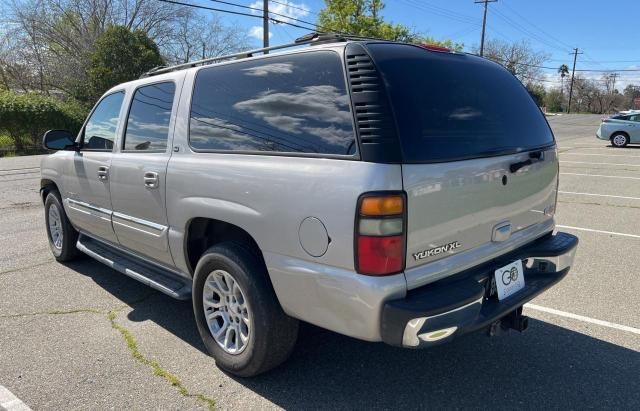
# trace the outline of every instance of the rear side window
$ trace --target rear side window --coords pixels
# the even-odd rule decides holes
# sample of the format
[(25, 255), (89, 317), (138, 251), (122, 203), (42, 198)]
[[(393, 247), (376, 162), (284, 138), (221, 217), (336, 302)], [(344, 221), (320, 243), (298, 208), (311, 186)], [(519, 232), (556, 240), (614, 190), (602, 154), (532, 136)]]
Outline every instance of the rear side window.
[(169, 132), (169, 126), (175, 91), (175, 86), (173, 82), (166, 82), (141, 87), (136, 90), (132, 101), (127, 122), (123, 150), (140, 151), (166, 151)]
[(350, 155), (355, 153), (356, 147), (349, 101), (341, 62), (336, 52), (320, 51), (282, 56), (275, 56), (255, 61), (249, 61), (202, 69), (197, 75), (194, 87), (190, 118), (190, 145), (197, 150), (212, 150), (278, 152)]
[(547, 146), (554, 142), (552, 133), (542, 114), (526, 90), (515, 77), (501, 67), (477, 57), (428, 51), (416, 46), (380, 43), (367, 45), (385, 81), (396, 119), (405, 162), (441, 162), (512, 153)]

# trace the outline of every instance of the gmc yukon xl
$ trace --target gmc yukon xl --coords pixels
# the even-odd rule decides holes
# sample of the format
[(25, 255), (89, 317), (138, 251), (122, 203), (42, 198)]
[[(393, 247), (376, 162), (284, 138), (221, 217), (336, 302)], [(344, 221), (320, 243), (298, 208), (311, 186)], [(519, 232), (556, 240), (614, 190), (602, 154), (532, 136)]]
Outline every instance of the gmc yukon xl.
[(244, 53), (153, 70), (138, 80), (114, 86), (97, 103), (77, 136), (55, 129), (44, 134), (44, 146), (56, 152), (42, 160), (41, 190), (51, 251), (59, 261), (68, 261), (83, 253), (174, 298), (192, 300), (197, 327), (208, 350), (222, 369), (239, 376), (253, 376), (283, 363), (294, 347), (300, 320), (355, 338), (410, 348), (429, 347), (480, 329), (494, 335), (510, 329), (522, 331), (528, 326), (522, 305), (563, 279), (572, 265), (578, 238), (555, 230), (554, 217), (558, 186), (558, 156), (554, 137), (546, 120), (521, 83), (500, 65), (476, 56), (435, 47), (317, 33), (290, 45)]

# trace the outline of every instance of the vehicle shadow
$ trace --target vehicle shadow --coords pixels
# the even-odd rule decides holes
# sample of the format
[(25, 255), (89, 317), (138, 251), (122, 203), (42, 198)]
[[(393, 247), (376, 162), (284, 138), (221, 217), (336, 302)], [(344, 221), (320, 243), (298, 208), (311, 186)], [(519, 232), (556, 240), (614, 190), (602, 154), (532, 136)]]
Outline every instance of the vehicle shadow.
[[(269, 373), (250, 379), (234, 378), (237, 382), (284, 409), (412, 409), (495, 408), (504, 409), (527, 408), (580, 409), (584, 408), (637, 409), (640, 404), (639, 378), (640, 356), (639, 352), (542, 321), (532, 319), (528, 331), (523, 335), (513, 332), (492, 339), (478, 333), (462, 337), (450, 343), (427, 350), (408, 350), (391, 347), (381, 343), (368, 343), (330, 332), (308, 324), (302, 324), (297, 346), (288, 362)], [(196, 328), (190, 302), (174, 300), (159, 293), (140, 302), (140, 296), (150, 294), (149, 288), (93, 261), (85, 260), (68, 266), (83, 275), (89, 276), (100, 286), (133, 308), (127, 317), (133, 321), (152, 321), (200, 351), (205, 352)]]

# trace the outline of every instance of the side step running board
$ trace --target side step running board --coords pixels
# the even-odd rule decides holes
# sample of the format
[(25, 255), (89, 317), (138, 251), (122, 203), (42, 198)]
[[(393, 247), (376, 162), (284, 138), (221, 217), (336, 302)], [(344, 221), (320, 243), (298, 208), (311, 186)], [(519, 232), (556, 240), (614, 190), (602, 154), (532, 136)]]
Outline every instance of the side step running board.
[(180, 276), (179, 275), (112, 247), (102, 242), (81, 234), (77, 243), (77, 248), (82, 252), (110, 267), (157, 290), (174, 298), (182, 300), (188, 300), (191, 296), (191, 282), (187, 279)]

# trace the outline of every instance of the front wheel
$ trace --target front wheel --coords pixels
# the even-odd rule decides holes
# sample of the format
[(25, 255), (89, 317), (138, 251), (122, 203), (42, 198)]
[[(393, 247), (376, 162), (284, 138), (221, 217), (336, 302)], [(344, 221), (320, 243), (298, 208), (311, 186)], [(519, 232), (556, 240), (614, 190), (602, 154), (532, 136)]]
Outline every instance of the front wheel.
[(206, 251), (199, 261), (195, 270), (192, 300), (198, 330), (207, 349), (215, 359), (218, 366), (231, 374), (242, 377), (251, 377), (272, 369), (286, 360), (294, 348), (298, 331), (298, 321), (286, 315), (280, 306), (270, 282), (263, 262), (256, 252), (245, 245), (233, 242), (227, 242), (212, 247)]
[(57, 261), (62, 262), (70, 261), (77, 258), (80, 253), (76, 246), (78, 238), (78, 233), (71, 224), (68, 219), (57, 191), (51, 191), (47, 196), (45, 200), (45, 218), (50, 249)]
[(611, 138), (611, 142), (614, 147), (626, 147), (629, 142), (629, 138), (626, 134), (620, 133), (616, 133), (618, 134), (614, 134)]

